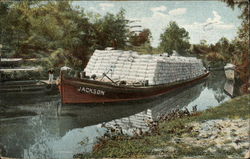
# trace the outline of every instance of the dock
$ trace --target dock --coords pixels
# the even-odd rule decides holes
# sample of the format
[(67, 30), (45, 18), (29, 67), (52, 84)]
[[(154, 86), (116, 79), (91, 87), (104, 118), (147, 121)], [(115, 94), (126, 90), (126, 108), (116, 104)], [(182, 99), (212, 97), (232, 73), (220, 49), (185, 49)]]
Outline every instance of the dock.
[(50, 84), (55, 85), (58, 85), (59, 81), (58, 80), (54, 80), (52, 81), (54, 82), (50, 83), (49, 80), (41, 80), (39, 81), (48, 85)]
[(28, 68), (4, 68), (0, 69), (0, 72), (12, 72), (27, 71), (39, 71), (42, 69), (39, 67), (30, 67)]

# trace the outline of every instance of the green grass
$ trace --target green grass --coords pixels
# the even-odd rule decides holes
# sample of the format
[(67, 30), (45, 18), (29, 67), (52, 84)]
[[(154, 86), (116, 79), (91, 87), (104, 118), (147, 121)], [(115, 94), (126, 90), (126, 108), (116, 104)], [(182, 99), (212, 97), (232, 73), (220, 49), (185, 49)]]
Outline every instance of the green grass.
[(211, 108), (203, 112), (196, 113), (191, 116), (186, 117), (169, 121), (162, 121), (159, 125), (159, 132), (151, 135), (145, 136), (138, 138), (134, 138), (130, 139), (127, 137), (121, 137), (114, 139), (100, 141), (96, 146), (92, 154), (85, 155), (81, 155), (80, 158), (89, 157), (98, 157), (133, 158), (142, 158), (148, 155), (156, 155), (160, 153), (152, 151), (156, 148), (162, 149), (168, 146), (173, 146), (176, 150), (176, 152), (164, 153), (170, 155), (162, 158), (179, 158), (185, 156), (197, 156), (204, 155), (208, 158), (224, 158), (228, 155), (238, 153), (236, 150), (232, 150), (225, 152), (223, 150), (217, 151), (216, 150), (217, 154), (205, 153), (204, 151), (209, 147), (194, 147), (184, 143), (180, 143), (174, 144), (169, 141), (174, 137), (180, 137), (187, 134), (192, 137), (198, 135), (196, 132), (192, 132), (192, 127), (187, 125), (188, 123), (195, 122), (200, 122), (205, 120), (220, 119), (226, 118), (235, 119), (241, 118), (246, 119), (250, 118), (250, 113), (249, 103), (250, 95), (246, 95), (244, 96), (238, 97), (224, 103), (217, 107)]

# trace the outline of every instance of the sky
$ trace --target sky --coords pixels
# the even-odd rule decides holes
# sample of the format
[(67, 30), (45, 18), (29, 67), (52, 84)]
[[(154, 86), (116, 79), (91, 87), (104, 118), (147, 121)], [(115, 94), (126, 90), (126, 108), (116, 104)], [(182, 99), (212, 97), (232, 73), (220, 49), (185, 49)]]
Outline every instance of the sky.
[(162, 34), (166, 28), (170, 21), (176, 21), (179, 26), (185, 28), (189, 33), (190, 43), (195, 44), (200, 43), (200, 40), (205, 40), (209, 43), (216, 43), (221, 37), (225, 37), (231, 40), (237, 35), (237, 30), (241, 23), (241, 21), (238, 17), (242, 11), (236, 7), (233, 11), (226, 3), (219, 1), (74, 1), (73, 4), (75, 6), (79, 6), (85, 10), (105, 15), (107, 12), (115, 14), (122, 8), (126, 11), (125, 17), (129, 20), (137, 20), (130, 25), (140, 25), (140, 28), (133, 28), (136, 30), (142, 30), (145, 28), (149, 28), (152, 34), (152, 38), (151, 42), (152, 46), (157, 47), (160, 41), (160, 34)]

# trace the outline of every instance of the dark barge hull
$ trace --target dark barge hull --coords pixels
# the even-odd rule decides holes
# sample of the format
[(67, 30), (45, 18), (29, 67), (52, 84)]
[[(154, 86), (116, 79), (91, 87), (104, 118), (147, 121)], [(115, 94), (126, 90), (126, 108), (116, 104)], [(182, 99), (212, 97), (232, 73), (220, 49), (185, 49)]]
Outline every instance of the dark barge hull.
[(196, 78), (184, 81), (180, 81), (175, 83), (158, 85), (152, 86), (139, 87), (127, 86), (119, 86), (109, 83), (84, 79), (69, 78), (62, 76), (61, 79), (60, 89), (62, 104), (85, 103), (102, 103), (117, 102), (126, 101), (139, 100), (158, 96), (179, 88), (193, 84), (205, 78), (210, 74), (208, 72)]

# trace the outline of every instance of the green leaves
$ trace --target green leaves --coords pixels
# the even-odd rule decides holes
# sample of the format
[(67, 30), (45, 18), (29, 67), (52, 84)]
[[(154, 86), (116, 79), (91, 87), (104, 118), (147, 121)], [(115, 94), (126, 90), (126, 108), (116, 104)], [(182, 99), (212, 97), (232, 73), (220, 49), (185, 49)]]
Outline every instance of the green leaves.
[[(15, 52), (15, 57), (35, 57), (39, 58), (42, 57), (47, 60), (49, 65), (59, 66), (67, 63), (67, 65), (74, 68), (83, 69), (88, 60), (90, 54), (94, 52), (95, 49), (103, 49), (107, 47), (111, 47), (124, 48), (130, 31), (126, 27), (128, 22), (125, 18), (124, 14), (126, 13), (122, 10), (117, 14), (111, 14), (109, 13), (103, 17), (94, 13), (85, 13), (84, 10), (73, 8), (71, 2), (67, 1), (32, 2), (22, 1), (23, 2), (0, 3), (0, 13), (2, 13), (0, 17), (0, 33), (2, 38), (0, 43), (5, 42), (4, 46), (7, 46)], [(59, 57), (62, 58), (60, 61)], [(62, 54), (64, 58), (61, 57)]]
[(171, 21), (165, 30), (165, 32), (164, 33), (160, 35), (160, 40), (161, 40), (160, 44), (160, 48), (165, 52), (172, 54), (174, 50), (178, 52), (183, 55), (184, 55), (187, 49), (189, 49), (190, 46), (189, 41), (189, 34), (184, 28), (180, 28), (176, 22), (172, 21)]
[(147, 43), (150, 43), (150, 39), (152, 38), (151, 31), (148, 29), (143, 29), (142, 32), (141, 32), (138, 34), (137, 34), (133, 32), (131, 34), (129, 40), (131, 44), (131, 45), (136, 46), (140, 46)]
[(129, 31), (127, 27), (127, 25), (128, 21), (125, 18), (124, 13), (125, 15), (124, 10), (121, 10), (118, 14), (114, 15), (109, 13), (102, 18), (99, 19), (94, 25), (94, 29), (96, 33), (96, 38), (94, 39), (97, 39), (96, 44), (99, 48), (99, 49), (103, 49), (107, 47), (114, 47), (119, 49), (123, 49), (124, 48), (126, 44), (126, 40), (129, 36)]

